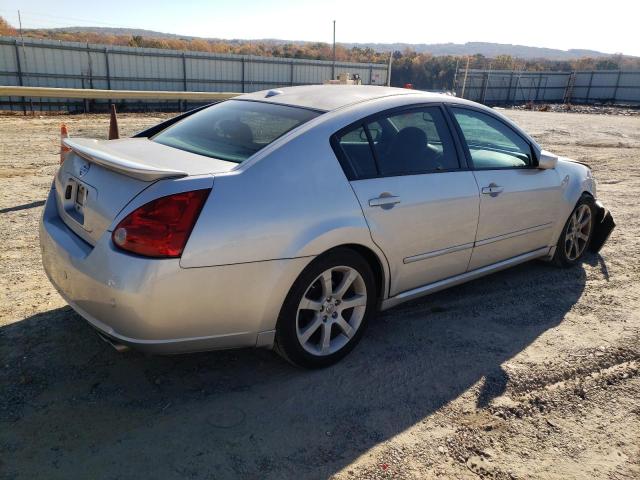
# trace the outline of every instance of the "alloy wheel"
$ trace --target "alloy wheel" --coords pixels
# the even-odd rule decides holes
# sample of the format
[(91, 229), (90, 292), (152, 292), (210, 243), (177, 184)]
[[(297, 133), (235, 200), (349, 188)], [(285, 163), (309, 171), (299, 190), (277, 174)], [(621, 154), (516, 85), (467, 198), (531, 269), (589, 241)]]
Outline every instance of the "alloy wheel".
[(590, 238), (592, 227), (592, 217), (591, 208), (586, 204), (582, 204), (574, 211), (567, 226), (565, 237), (565, 254), (568, 260), (573, 261), (580, 257), (586, 248)]
[(326, 270), (315, 279), (307, 289), (298, 306), (296, 322), (296, 332), (299, 343), (307, 352), (315, 356), (323, 356), (330, 355), (340, 350), (354, 337), (362, 322), (367, 306), (367, 291), (365, 282), (360, 273), (355, 269), (347, 266), (336, 266)]

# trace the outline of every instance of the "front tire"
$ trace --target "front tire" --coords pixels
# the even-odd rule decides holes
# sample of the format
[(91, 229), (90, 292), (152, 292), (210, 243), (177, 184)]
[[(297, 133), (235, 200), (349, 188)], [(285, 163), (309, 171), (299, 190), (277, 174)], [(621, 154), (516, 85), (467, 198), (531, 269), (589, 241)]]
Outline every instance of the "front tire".
[(275, 350), (288, 361), (296, 365), (308, 368), (320, 368), (328, 366), (338, 361), (350, 352), (360, 340), (368, 322), (375, 312), (377, 299), (374, 275), (370, 266), (357, 252), (347, 248), (338, 248), (325, 254), (311, 262), (298, 277), (286, 298), (277, 322), (275, 346)]
[(596, 213), (595, 203), (592, 197), (585, 194), (581, 198), (572, 212), (563, 229), (557, 244), (553, 260), (556, 265), (562, 267), (567, 267), (572, 266), (580, 262), (588, 250), (593, 235), (595, 223)]

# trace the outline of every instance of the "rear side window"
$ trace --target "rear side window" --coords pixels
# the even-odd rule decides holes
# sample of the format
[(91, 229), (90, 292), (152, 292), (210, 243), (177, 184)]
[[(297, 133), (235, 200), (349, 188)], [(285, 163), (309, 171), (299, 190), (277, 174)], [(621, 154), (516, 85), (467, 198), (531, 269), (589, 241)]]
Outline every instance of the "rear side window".
[(377, 172), (376, 166), (366, 132), (363, 126), (359, 126), (337, 138), (337, 142), (342, 154), (346, 159), (356, 178), (364, 178), (376, 176)]
[(474, 168), (480, 169), (525, 168), (533, 165), (531, 145), (508, 126), (490, 115), (473, 110), (453, 107), (452, 111), (465, 139)]
[(271, 143), (289, 131), (318, 116), (319, 112), (305, 109), (262, 102), (230, 100), (215, 105), (200, 111), (167, 128), (152, 138), (153, 141), (172, 147), (205, 156), (240, 163)]

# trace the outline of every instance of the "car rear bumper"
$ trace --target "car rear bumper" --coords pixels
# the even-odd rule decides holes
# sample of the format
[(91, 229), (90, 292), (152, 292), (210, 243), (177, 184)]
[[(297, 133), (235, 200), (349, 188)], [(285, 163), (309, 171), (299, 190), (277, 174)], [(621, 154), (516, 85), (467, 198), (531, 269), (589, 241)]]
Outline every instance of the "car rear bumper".
[(270, 347), (279, 310), (292, 283), (311, 258), (278, 260), (202, 268), (180, 268), (179, 259), (150, 259), (127, 254), (115, 249), (107, 231), (93, 247), (82, 240), (65, 225), (58, 215), (54, 198), (50, 193), (40, 225), (40, 241), (44, 269), (51, 282), (70, 306), (102, 334), (117, 344), (155, 353), (172, 353), (253, 346)]
[(609, 237), (616, 225), (611, 214), (600, 201), (596, 201), (596, 221), (594, 226), (594, 230), (589, 248), (589, 250), (595, 253), (599, 252)]

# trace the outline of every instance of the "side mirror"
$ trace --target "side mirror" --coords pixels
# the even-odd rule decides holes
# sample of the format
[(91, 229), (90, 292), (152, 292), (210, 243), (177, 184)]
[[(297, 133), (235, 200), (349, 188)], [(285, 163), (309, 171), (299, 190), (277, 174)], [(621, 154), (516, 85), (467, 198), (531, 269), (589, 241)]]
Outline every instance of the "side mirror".
[(538, 160), (538, 169), (553, 169), (557, 166), (558, 160), (558, 156), (551, 153), (543, 149), (540, 153)]

